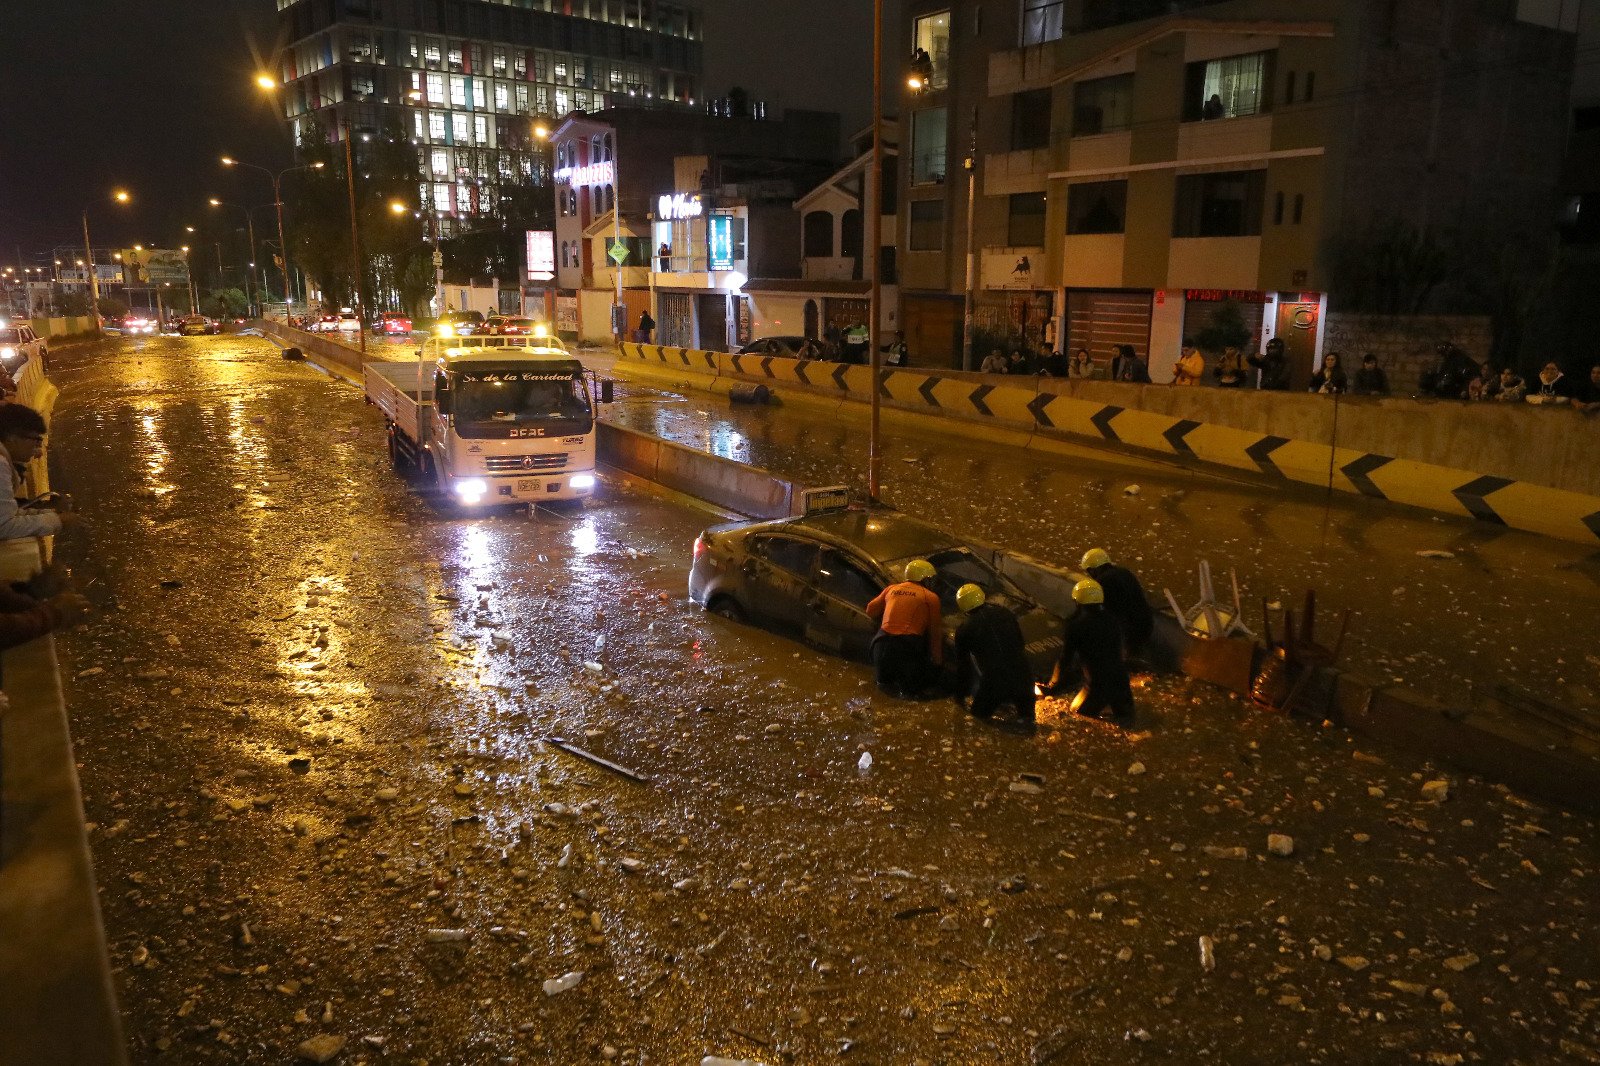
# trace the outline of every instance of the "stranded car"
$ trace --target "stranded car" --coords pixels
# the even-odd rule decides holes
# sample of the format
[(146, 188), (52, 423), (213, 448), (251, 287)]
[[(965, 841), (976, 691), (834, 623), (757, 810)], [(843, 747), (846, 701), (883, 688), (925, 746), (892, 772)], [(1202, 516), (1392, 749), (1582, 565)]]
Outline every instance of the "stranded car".
[(121, 329), (124, 334), (155, 334), (158, 330), (158, 323), (155, 319), (142, 314), (130, 313), (121, 319)]
[(192, 336), (215, 335), (220, 333), (220, 324), (202, 315), (189, 315), (180, 320), (179, 329), (180, 334), (184, 336)]
[(490, 333), (501, 336), (541, 336), (540, 325), (533, 318), (521, 317), (502, 316), (491, 320)]
[(866, 614), (866, 605), (889, 585), (902, 580), (906, 564), (917, 557), (929, 560), (937, 574), (933, 588), (942, 602), (947, 642), (960, 622), (954, 595), (963, 584), (976, 583), (984, 589), (990, 603), (997, 603), (1017, 615), (1036, 682), (1049, 680), (1062, 650), (1062, 624), (987, 563), (984, 552), (930, 525), (892, 511), (831, 507), (798, 518), (725, 524), (709, 528), (696, 540), (689, 582), (689, 597), (707, 609), (735, 621), (746, 621), (779, 631), (849, 658), (867, 659), (878, 624)]
[(774, 336), (756, 340), (740, 348), (737, 354), (789, 358), (799, 358), (804, 351), (807, 359), (820, 359), (824, 357), (820, 345), (809, 338), (801, 336)]

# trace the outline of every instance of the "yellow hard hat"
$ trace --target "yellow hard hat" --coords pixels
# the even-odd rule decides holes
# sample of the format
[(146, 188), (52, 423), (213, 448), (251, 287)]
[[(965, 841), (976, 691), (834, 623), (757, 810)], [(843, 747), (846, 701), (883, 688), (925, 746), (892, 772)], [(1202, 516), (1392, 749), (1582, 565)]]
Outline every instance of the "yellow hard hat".
[(905, 570), (906, 581), (919, 582), (930, 579), (936, 576), (936, 570), (926, 559), (916, 559), (907, 564)]
[(1102, 548), (1092, 548), (1083, 555), (1081, 565), (1084, 570), (1092, 570), (1104, 566), (1110, 565), (1111, 561), (1108, 554)]
[(1102, 586), (1096, 581), (1086, 579), (1077, 583), (1074, 587), (1072, 593), (1073, 600), (1080, 605), (1104, 604), (1104, 594)]
[(985, 591), (978, 585), (971, 582), (960, 587), (956, 595), (956, 602), (959, 609), (964, 612), (969, 612), (984, 604), (986, 600)]

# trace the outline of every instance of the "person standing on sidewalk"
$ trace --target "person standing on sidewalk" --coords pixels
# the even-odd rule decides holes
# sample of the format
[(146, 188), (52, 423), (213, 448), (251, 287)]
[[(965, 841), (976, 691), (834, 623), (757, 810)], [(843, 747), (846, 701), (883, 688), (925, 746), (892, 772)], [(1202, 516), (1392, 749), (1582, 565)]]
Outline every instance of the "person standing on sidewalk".
[(1200, 384), (1205, 368), (1204, 358), (1192, 341), (1184, 340), (1179, 360), (1174, 365), (1174, 375), (1173, 384), (1179, 386), (1196, 386)]
[(1154, 625), (1154, 614), (1148, 598), (1137, 577), (1131, 570), (1114, 564), (1105, 550), (1095, 547), (1085, 552), (1080, 564), (1090, 578), (1101, 586), (1106, 612), (1116, 620), (1123, 635), (1125, 653), (1131, 657), (1139, 654), (1150, 640)]
[(656, 322), (648, 311), (641, 311), (638, 327), (638, 342), (647, 344), (652, 343), (653, 332), (656, 328)]
[(1249, 356), (1246, 362), (1260, 370), (1259, 388), (1264, 391), (1285, 391), (1289, 389), (1291, 374), (1284, 342), (1279, 338), (1275, 337), (1268, 340), (1262, 354)]
[(990, 719), (999, 707), (1008, 704), (1015, 708), (1018, 723), (1034, 725), (1036, 699), (1033, 681), (1025, 650), (1025, 640), (1015, 616), (1003, 607), (986, 603), (986, 596), (980, 585), (969, 583), (957, 590), (956, 603), (966, 617), (954, 638), (956, 661), (956, 702), (980, 719)]
[(1105, 609), (1103, 588), (1094, 580), (1083, 580), (1074, 585), (1072, 596), (1079, 609), (1066, 623), (1062, 656), (1047, 693), (1056, 697), (1073, 691), (1072, 705), (1075, 712), (1086, 717), (1131, 717), (1134, 711), (1131, 685), (1123, 654), (1123, 637), (1117, 622)]
[(0, 404), (0, 467), (0, 474), (8, 486), (0, 496), (0, 540), (12, 540), (57, 535), (78, 521), (68, 497), (60, 496), (41, 508), (26, 508), (20, 505), (17, 495), (21, 488), (21, 471), (40, 454), (47, 430), (46, 422), (39, 413), (26, 405), (15, 402)]
[(888, 587), (867, 605), (866, 613), (881, 625), (871, 645), (875, 681), (880, 691), (895, 698), (915, 697), (928, 687), (936, 671), (943, 663), (943, 636), (942, 609), (939, 598), (929, 587), (937, 575), (935, 568), (926, 560), (916, 559), (906, 565), (904, 581)]

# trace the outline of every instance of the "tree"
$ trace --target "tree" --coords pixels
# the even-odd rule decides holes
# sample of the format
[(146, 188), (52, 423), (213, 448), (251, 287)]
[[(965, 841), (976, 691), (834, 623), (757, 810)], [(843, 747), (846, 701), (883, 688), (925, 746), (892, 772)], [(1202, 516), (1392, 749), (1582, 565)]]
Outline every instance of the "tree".
[(416, 253), (408, 260), (400, 278), (400, 302), (403, 310), (414, 319), (425, 317), (424, 312), (429, 311), (429, 303), (434, 296), (435, 284), (434, 270), (430, 251), (424, 249)]
[(61, 315), (72, 317), (88, 316), (91, 312), (91, 297), (89, 293), (82, 291), (65, 291), (59, 293), (55, 298), (56, 308)]
[(128, 314), (129, 306), (124, 300), (110, 296), (102, 296), (97, 304), (97, 308), (101, 317), (109, 319), (120, 319)]
[(211, 318), (224, 319), (239, 317), (247, 311), (249, 305), (248, 296), (239, 288), (214, 289), (201, 299), (201, 312)]

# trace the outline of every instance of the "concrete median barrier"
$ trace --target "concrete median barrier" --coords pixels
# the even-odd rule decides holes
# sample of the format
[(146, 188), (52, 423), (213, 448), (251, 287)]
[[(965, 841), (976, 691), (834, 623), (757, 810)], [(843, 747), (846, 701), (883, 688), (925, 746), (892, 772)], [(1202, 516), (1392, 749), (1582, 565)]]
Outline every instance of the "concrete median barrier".
[(614, 425), (601, 422), (597, 448), (600, 463), (752, 518), (773, 519), (790, 516), (799, 497), (794, 484), (760, 469)]

